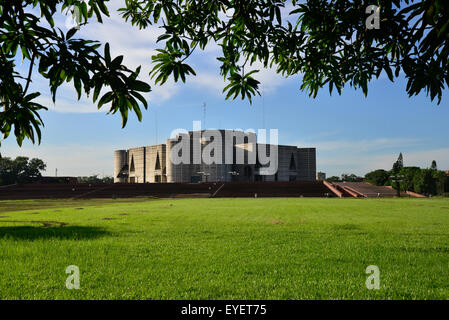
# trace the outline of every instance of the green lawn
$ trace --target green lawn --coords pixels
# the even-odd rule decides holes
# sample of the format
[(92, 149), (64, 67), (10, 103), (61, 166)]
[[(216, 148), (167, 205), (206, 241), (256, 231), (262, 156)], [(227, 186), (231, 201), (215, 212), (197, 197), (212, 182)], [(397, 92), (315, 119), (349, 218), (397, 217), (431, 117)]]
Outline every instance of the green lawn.
[[(276, 199), (260, 199), (99, 200), (56, 200), (0, 201), (0, 299), (449, 299), (449, 199), (443, 199)], [(66, 277), (65, 268), (70, 265), (80, 266), (81, 284), (79, 290), (68, 290), (65, 286)], [(377, 265), (380, 270), (380, 290), (368, 290), (365, 285), (366, 276), (365, 270), (368, 265)]]

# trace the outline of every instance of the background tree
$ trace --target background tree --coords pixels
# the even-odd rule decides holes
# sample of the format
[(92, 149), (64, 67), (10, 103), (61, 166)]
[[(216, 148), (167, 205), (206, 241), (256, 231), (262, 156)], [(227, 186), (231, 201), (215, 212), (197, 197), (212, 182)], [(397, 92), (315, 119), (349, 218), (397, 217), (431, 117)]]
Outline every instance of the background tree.
[(362, 181), (363, 179), (363, 178), (356, 176), (358, 175), (345, 173), (341, 175), (341, 181), (350, 182), (355, 182)]
[(387, 171), (382, 169), (378, 169), (378, 170), (373, 171), (366, 174), (364, 180), (365, 181), (378, 186), (382, 186), (386, 184), (389, 179), (390, 173)]
[(390, 176), (400, 176), (401, 181), (400, 186), (402, 191), (412, 191), (427, 195), (443, 195), (449, 191), (449, 177), (445, 172), (434, 169), (422, 169), (418, 167), (403, 167), (397, 172), (393, 174), (393, 169), (390, 171), (386, 171), (382, 169), (375, 170), (366, 174), (364, 181), (377, 185), (390, 185), (396, 188), (396, 184)]
[(437, 193), (437, 189), (436, 182), (433, 176), (433, 171), (430, 169), (422, 169), (415, 175), (414, 179), (414, 183), (415, 191), (421, 194), (428, 195), (434, 195)]
[(45, 171), (47, 165), (40, 159), (34, 158), (30, 160), (28, 157), (16, 157), (14, 160), (5, 156), (4, 158), (0, 158), (0, 184), (5, 185), (19, 183), (31, 183), (37, 181), (42, 176), (40, 171)]
[(444, 180), (444, 192), (446, 196), (449, 191), (449, 176), (445, 171), (444, 175), (445, 173), (446, 177)]
[[(410, 97), (424, 91), (433, 101), (436, 97), (440, 103), (444, 90), (449, 83), (449, 4), (448, 0), (378, 0), (374, 3), (379, 7), (380, 29), (368, 29), (366, 9), (369, 3), (359, 0), (310, 0), (302, 1), (272, 0), (268, 1), (250, 0), (126, 0), (120, 11), (124, 19), (140, 28), (146, 28), (152, 24), (159, 24), (164, 32), (158, 39), (162, 46), (152, 58), (154, 65), (151, 75), (157, 84), (163, 84), (169, 77), (185, 82), (188, 75), (195, 75), (195, 71), (187, 62), (194, 51), (203, 50), (210, 44), (218, 44), (221, 48), (219, 72), (227, 82), (224, 92), (228, 98), (250, 99), (260, 91), (254, 63), (259, 62), (264, 67), (271, 67), (286, 77), (302, 74), (300, 88), (315, 98), (321, 88), (327, 87), (331, 94), (335, 88), (340, 94), (346, 85), (361, 89), (366, 96), (369, 82), (385, 73), (391, 81), (403, 74), (407, 81), (406, 90)], [(39, 114), (47, 108), (35, 102), (40, 92), (27, 92), (37, 64), (37, 71), (48, 80), (54, 101), (57, 89), (64, 81), (72, 83), (80, 97), (83, 92), (90, 95), (99, 108), (107, 104), (111, 113), (120, 112), (125, 126), (129, 110), (134, 112), (141, 118), (140, 105), (148, 106), (140, 93), (151, 90), (147, 84), (136, 79), (141, 69), (131, 70), (122, 65), (123, 57), (111, 57), (108, 44), (100, 53), (100, 43), (75, 37), (76, 29), (72, 29), (65, 34), (55, 27), (53, 17), (59, 9), (77, 8), (82, 24), (94, 19), (100, 22), (109, 15), (105, 0), (34, 0), (0, 2), (0, 106), (5, 108), (0, 114), (0, 130), (6, 137), (13, 130), (20, 146), (24, 138), (40, 141), (42, 121)], [(30, 65), (27, 74), (19, 74), (15, 62), (21, 60)], [(109, 90), (100, 98), (101, 88)], [(285, 13), (286, 3), (290, 9)]]
[(402, 181), (400, 184), (401, 190), (406, 191), (413, 191), (415, 190), (414, 181), (414, 177), (422, 170), (418, 167), (404, 167), (399, 171), (399, 175), (402, 176)]
[(437, 164), (435, 160), (433, 160), (431, 164), (431, 165), (430, 169), (435, 170), (437, 170)]
[(446, 190), (445, 189), (446, 182), (447, 178), (447, 176), (443, 171), (439, 171), (432, 169), (430, 170), (433, 170), (433, 177), (435, 181), (435, 192), (440, 195), (444, 194)]
[(403, 167), (403, 158), (402, 153), (400, 153), (396, 162), (393, 164), (392, 171), (393, 174), (398, 174)]
[(81, 176), (77, 178), (79, 184), (80, 183), (113, 183), (113, 177), (106, 176), (101, 178), (100, 178), (98, 174), (94, 174), (96, 175), (88, 176)]
[(326, 181), (331, 182), (341, 182), (341, 181), (340, 177), (336, 176), (332, 176), (328, 178), (327, 177)]

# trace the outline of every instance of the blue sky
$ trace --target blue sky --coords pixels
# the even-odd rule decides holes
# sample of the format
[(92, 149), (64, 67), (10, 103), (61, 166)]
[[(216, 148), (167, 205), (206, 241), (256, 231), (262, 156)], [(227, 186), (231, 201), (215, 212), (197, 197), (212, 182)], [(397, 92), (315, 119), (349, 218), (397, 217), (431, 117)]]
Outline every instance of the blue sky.
[[(219, 74), (219, 66), (215, 58), (221, 53), (216, 45), (212, 45), (206, 51), (195, 54), (190, 61), (197, 73), (196, 77), (189, 77), (186, 84), (169, 82), (161, 87), (152, 85), (152, 91), (147, 96), (150, 105), (149, 110), (143, 112), (143, 122), (138, 122), (135, 116), (131, 115), (126, 128), (122, 130), (120, 115), (105, 115), (106, 110), (98, 110), (86, 97), (77, 102), (75, 92), (68, 84), (59, 90), (55, 106), (50, 100), (47, 82), (38, 77), (33, 78), (33, 88), (42, 92), (41, 102), (49, 107), (49, 111), (42, 113), (45, 126), (41, 145), (33, 145), (27, 141), (20, 149), (12, 136), (3, 142), (1, 148), (2, 155), (14, 157), (20, 155), (42, 158), (47, 164), (47, 175), (54, 175), (56, 167), (59, 175), (113, 175), (113, 150), (165, 142), (172, 130), (179, 128), (192, 129), (192, 120), (203, 120), (203, 102), (207, 103), (206, 128), (246, 129), (275, 128), (279, 130), (279, 143), (317, 148), (317, 169), (331, 175), (354, 173), (362, 175), (371, 170), (378, 168), (390, 169), (399, 152), (403, 152), (405, 165), (430, 166), (431, 160), (436, 160), (440, 169), (449, 169), (449, 133), (448, 129), (449, 105), (448, 91), (439, 106), (424, 94), (409, 99), (405, 91), (406, 82), (403, 78), (391, 83), (384, 75), (370, 83), (368, 98), (364, 97), (361, 91), (346, 87), (341, 96), (337, 94), (329, 95), (327, 88), (323, 89), (315, 100), (299, 90), (301, 75), (286, 79), (269, 70), (262, 70), (257, 77), (262, 83), (262, 97), (255, 98), (252, 105), (242, 100), (226, 101), (221, 91), (225, 85)], [(112, 17), (102, 24), (92, 23), (82, 28), (80, 35), (105, 42), (110, 42), (113, 55), (124, 54), (125, 64), (131, 67), (142, 65), (142, 80), (151, 82), (148, 73), (151, 68), (151, 56), (159, 45), (154, 42), (160, 32), (156, 26), (142, 32), (126, 24), (112, 11)], [(64, 27), (65, 18), (61, 18), (60, 24)]]

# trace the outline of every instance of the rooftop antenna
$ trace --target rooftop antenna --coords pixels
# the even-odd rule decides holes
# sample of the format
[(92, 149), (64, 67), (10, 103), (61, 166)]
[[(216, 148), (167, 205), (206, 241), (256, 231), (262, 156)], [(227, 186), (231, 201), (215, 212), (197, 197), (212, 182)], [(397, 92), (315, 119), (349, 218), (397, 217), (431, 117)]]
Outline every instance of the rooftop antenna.
[(266, 129), (265, 120), (265, 114), (264, 97), (264, 86), (262, 83), (262, 115), (263, 129)]
[(204, 101), (203, 106), (203, 128), (206, 129), (206, 104)]
[(157, 115), (157, 111), (155, 108), (155, 127), (156, 141), (155, 143), (157, 146), (158, 142), (158, 122)]

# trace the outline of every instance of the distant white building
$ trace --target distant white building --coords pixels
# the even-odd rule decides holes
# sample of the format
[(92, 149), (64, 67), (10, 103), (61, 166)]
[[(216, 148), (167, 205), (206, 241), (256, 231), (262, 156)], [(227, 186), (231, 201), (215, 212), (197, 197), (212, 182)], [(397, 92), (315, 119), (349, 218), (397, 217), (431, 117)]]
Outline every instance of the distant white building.
[[(316, 148), (299, 148), (295, 146), (278, 145), (275, 147), (277, 158), (273, 153), (270, 166), (259, 161), (261, 154), (265, 153), (265, 157), (270, 159), (270, 153), (273, 145), (257, 143), (256, 133), (230, 130), (218, 130), (214, 132), (220, 135), (217, 140), (207, 138), (207, 134), (210, 130), (203, 131), (191, 131), (184, 134), (179, 134), (175, 139), (167, 139), (166, 144), (139, 147), (126, 150), (118, 150), (114, 152), (114, 182), (125, 183), (152, 183), (226, 181), (316, 181)], [(183, 138), (187, 149), (186, 162), (178, 163), (171, 158), (181, 155), (186, 150), (179, 151), (177, 146)], [(195, 161), (197, 154), (204, 154), (205, 150), (212, 157), (219, 155), (222, 160), (211, 163), (205, 163), (201, 157), (200, 161)], [(276, 171), (267, 170), (274, 162), (276, 166)]]

